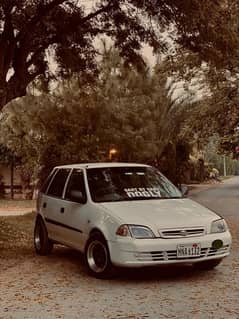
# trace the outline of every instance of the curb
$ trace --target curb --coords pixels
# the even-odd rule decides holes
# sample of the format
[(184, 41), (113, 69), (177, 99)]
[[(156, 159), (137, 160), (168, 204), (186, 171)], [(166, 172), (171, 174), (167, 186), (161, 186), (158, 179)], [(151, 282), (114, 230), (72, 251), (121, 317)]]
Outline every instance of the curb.
[(0, 210), (0, 217), (16, 216), (22, 216), (30, 213), (33, 212), (34, 209), (31, 209), (27, 208), (29, 209), (13, 210)]

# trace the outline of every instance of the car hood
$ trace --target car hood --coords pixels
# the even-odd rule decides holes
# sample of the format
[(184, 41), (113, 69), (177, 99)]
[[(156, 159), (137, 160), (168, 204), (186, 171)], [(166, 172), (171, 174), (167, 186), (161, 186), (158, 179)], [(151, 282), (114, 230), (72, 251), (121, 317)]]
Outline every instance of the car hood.
[(122, 221), (122, 223), (129, 224), (133, 224), (149, 226), (155, 226), (162, 228), (206, 226), (214, 220), (220, 218), (217, 214), (195, 202), (189, 199), (164, 199), (160, 200), (145, 200), (121, 202), (114, 202), (104, 203), (100, 204), (109, 212), (111, 216), (114, 216)]

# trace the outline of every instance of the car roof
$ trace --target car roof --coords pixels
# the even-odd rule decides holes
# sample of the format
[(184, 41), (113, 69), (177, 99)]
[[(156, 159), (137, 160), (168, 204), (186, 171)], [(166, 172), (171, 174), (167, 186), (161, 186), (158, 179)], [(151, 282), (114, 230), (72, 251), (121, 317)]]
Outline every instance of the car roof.
[(71, 168), (69, 169), (75, 168), (75, 169), (79, 168), (83, 169), (92, 168), (99, 168), (118, 167), (146, 167), (150, 166), (145, 164), (131, 163), (112, 162), (105, 162), (99, 163), (99, 162), (97, 163), (83, 163), (67, 165), (56, 166), (55, 168), (59, 169), (60, 168)]

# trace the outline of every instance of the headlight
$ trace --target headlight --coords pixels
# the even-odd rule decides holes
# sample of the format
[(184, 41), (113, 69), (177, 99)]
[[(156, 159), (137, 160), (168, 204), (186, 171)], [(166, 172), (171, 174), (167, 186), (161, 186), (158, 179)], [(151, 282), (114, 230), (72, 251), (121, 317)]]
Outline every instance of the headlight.
[(127, 237), (125, 236), (130, 236), (134, 238), (142, 238), (140, 239), (147, 238), (154, 238), (155, 236), (151, 229), (145, 226), (135, 225), (122, 225), (117, 229), (116, 233), (117, 235)]
[(212, 221), (211, 228), (211, 233), (221, 233), (227, 231), (228, 228), (226, 223), (224, 219), (220, 219), (218, 220), (217, 220), (213, 222)]

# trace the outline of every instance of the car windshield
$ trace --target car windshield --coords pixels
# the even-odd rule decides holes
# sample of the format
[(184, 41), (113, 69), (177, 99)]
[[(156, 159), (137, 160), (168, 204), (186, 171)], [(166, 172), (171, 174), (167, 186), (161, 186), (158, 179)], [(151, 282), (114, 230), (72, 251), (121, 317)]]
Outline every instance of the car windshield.
[(158, 199), (179, 198), (183, 197), (181, 193), (169, 180), (153, 167), (130, 167), (124, 167), (87, 168), (87, 176), (89, 188), (92, 200), (95, 202), (105, 202), (124, 201), (135, 200)]

